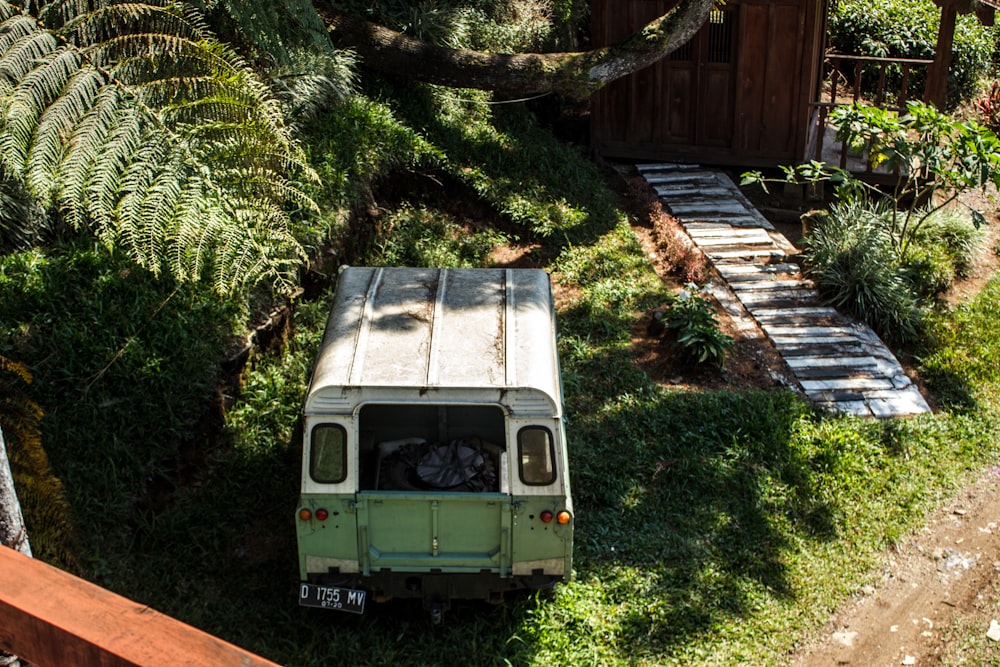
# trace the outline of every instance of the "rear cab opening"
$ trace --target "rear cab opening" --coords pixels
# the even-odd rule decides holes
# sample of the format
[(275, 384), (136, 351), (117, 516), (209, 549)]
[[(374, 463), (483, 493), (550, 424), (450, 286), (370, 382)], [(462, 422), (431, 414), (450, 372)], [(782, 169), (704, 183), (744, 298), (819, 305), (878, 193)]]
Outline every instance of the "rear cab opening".
[(302, 485), (296, 522), (299, 556), (300, 604), (361, 612), (367, 599), (421, 598), (437, 620), (453, 598), (500, 600), (507, 590), (550, 587), (571, 574), (573, 522), (551, 290), (547, 275), (541, 270), (352, 268), (341, 271), (329, 321), (304, 405)]

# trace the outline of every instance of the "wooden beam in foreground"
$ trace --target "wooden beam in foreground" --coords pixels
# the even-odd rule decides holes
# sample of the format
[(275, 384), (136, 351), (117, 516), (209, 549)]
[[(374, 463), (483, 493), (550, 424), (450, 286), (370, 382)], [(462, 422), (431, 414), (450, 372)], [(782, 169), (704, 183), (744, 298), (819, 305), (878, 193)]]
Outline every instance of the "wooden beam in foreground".
[(200, 667), (279, 667), (273, 663), (145, 606), (136, 603), (6, 547), (0, 547), (0, 648), (40, 667), (161, 667), (166, 665)]

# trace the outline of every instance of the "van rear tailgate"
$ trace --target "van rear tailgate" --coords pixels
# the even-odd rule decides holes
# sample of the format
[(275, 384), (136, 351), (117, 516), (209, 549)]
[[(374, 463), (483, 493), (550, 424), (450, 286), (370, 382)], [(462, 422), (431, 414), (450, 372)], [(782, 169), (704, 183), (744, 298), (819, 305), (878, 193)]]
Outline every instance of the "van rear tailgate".
[(509, 495), (498, 493), (443, 493), (368, 491), (357, 494), (358, 553), (362, 572), (367, 575), (380, 570), (423, 572), (480, 572), (485, 570), (509, 577), (511, 564), (511, 503)]

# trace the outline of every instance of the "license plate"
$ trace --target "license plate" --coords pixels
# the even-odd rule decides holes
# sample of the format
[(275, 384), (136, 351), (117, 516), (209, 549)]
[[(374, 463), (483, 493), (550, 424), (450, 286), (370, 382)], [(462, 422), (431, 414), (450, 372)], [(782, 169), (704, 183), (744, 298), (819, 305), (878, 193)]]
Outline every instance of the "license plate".
[(301, 583), (299, 593), (299, 605), (304, 606), (331, 609), (359, 614), (363, 613), (366, 596), (366, 591), (338, 587)]

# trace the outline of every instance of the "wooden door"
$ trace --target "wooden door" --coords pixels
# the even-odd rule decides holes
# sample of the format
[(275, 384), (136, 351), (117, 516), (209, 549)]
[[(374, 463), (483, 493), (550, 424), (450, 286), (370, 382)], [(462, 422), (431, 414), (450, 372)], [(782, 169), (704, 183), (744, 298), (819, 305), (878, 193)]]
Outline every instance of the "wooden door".
[(661, 116), (665, 121), (660, 128), (663, 133), (660, 139), (668, 143), (680, 143), (695, 146), (727, 146), (732, 142), (734, 114), (733, 101), (736, 41), (738, 13), (734, 6), (714, 9), (707, 24), (688, 42), (663, 61), (661, 67), (664, 84), (663, 98), (659, 102), (663, 111)]

